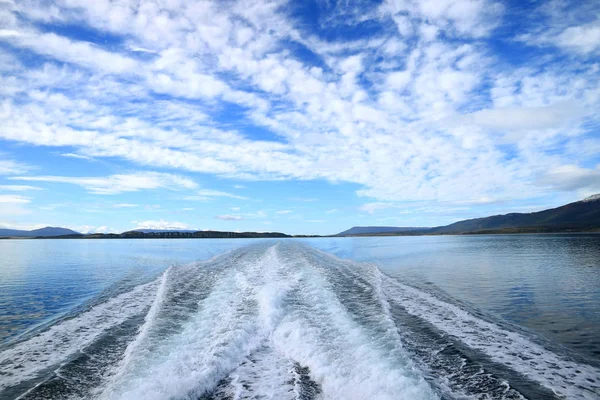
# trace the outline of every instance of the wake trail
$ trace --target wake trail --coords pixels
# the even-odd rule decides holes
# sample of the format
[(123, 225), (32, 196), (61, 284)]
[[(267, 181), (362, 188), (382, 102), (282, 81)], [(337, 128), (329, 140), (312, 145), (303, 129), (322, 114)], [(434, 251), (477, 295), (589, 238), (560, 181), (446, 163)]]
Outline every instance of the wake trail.
[(4, 389), (36, 378), (47, 369), (63, 363), (72, 356), (92, 343), (106, 332), (132, 317), (145, 312), (154, 298), (158, 282), (157, 281), (135, 287), (132, 291), (118, 295), (105, 302), (94, 306), (77, 316), (60, 322), (24, 341), (18, 342), (0, 353), (0, 393)]
[[(294, 400), (327, 399), (409, 399), (468, 398), (513, 399), (533, 397), (599, 398), (598, 370), (542, 347), (521, 334), (480, 318), (458, 306), (381, 273), (376, 265), (346, 261), (299, 243), (286, 241), (261, 243), (236, 250), (201, 263), (170, 267), (156, 280), (123, 293), (0, 353), (0, 377), (5, 393), (24, 393), (22, 399), (86, 398), (107, 399), (271, 399)], [(55, 371), (51, 379), (45, 379), (49, 369)]]
[(495, 362), (502, 364), (551, 390), (559, 396), (571, 399), (596, 399), (600, 397), (600, 370), (590, 365), (582, 364), (548, 350), (519, 333), (507, 330), (495, 324), (476, 317), (461, 308), (438, 299), (433, 295), (403, 284), (392, 278), (384, 277), (386, 295), (410, 314), (428, 322), (440, 330), (456, 338), (469, 347), (481, 351)]

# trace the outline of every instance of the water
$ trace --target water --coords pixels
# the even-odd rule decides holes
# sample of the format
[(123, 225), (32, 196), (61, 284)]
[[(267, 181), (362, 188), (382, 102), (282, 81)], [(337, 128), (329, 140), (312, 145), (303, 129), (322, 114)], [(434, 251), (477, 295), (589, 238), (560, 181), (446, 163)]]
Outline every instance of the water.
[(600, 398), (600, 235), (521, 235), (517, 236), (471, 236), (292, 239), (279, 240), (2, 240), (0, 249), (0, 398), (45, 399), (83, 398), (114, 399), (331, 399)]

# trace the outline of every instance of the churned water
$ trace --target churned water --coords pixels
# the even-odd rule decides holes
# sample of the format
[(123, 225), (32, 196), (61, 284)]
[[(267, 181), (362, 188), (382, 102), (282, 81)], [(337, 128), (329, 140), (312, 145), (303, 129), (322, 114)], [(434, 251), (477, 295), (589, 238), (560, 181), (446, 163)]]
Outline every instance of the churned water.
[(274, 240), (0, 240), (0, 398), (44, 399), (85, 398), (110, 399), (329, 399), (598, 398), (600, 394), (600, 235), (520, 235), (516, 236), (476, 236), (296, 239)]

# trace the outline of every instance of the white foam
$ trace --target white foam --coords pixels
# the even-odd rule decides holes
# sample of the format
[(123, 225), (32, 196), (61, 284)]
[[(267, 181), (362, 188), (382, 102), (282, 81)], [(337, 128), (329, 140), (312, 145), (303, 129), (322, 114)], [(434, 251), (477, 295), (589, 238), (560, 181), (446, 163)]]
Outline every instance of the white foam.
[[(293, 254), (296, 261), (294, 268), (302, 272), (301, 285), (303, 290), (298, 294), (302, 305), (290, 311), (283, 320), (274, 333), (275, 348), (290, 358), (309, 368), (311, 376), (321, 385), (324, 399), (396, 399), (400, 398), (421, 399), (429, 399), (437, 397), (406, 357), (398, 357), (399, 345), (393, 355), (388, 353), (379, 345), (382, 338), (370, 336), (360, 324), (356, 323), (339, 301), (320, 269), (309, 263), (299, 254)], [(377, 322), (385, 324), (385, 318)], [(331, 273), (340, 273), (336, 270)]]
[(215, 397), (222, 397), (235, 400), (252, 399), (293, 400), (299, 398), (300, 394), (299, 383), (299, 378), (295, 371), (295, 366), (292, 360), (286, 358), (267, 343), (261, 348), (244, 359), (241, 365), (229, 374), (230, 384), (218, 390)]
[[(119, 367), (115, 371), (124, 371), (127, 369), (127, 365), (131, 362), (134, 354), (146, 339), (150, 329), (156, 319), (159, 312), (165, 300), (167, 293), (167, 282), (169, 273), (173, 267), (169, 267), (161, 276), (154, 300), (149, 310), (144, 319), (144, 322), (140, 328), (136, 337), (132, 342), (130, 342), (125, 351)], [(117, 378), (114, 376), (113, 380)]]
[(123, 293), (95, 306), (73, 318), (65, 320), (36, 335), (5, 350), (0, 353), (0, 390), (37, 377), (39, 373), (48, 368), (63, 362), (78, 351), (83, 349), (108, 330), (122, 323), (133, 316), (141, 313), (149, 307), (154, 298), (158, 284), (158, 280), (150, 283), (138, 286), (129, 292)]
[(138, 349), (138, 358), (130, 361), (126, 371), (119, 373), (120, 378), (105, 389), (101, 397), (113, 399), (129, 399), (133, 398), (156, 399), (186, 397), (192, 395), (200, 395), (215, 388), (218, 382), (241, 364), (244, 358), (258, 348), (265, 337), (265, 331), (258, 321), (257, 301), (255, 297), (256, 291), (260, 287), (261, 269), (266, 267), (273, 252), (262, 253), (262, 258), (243, 260), (246, 262), (231, 265), (216, 284), (208, 297), (203, 301), (196, 315), (192, 316), (181, 332), (171, 337), (160, 339), (162, 343), (147, 343), (157, 350), (151, 354)]
[(521, 334), (504, 329), (499, 326), (475, 317), (457, 306), (441, 301), (432, 295), (401, 283), (389, 277), (384, 277), (384, 288), (389, 298), (399, 303), (409, 313), (427, 321), (439, 329), (457, 338), (463, 343), (488, 355), (493, 361), (503, 364), (552, 390), (557, 394), (572, 399), (598, 399), (600, 395), (600, 370), (589, 365), (579, 364), (554, 353), (531, 341)]
[[(371, 337), (339, 302), (324, 274), (324, 270), (311, 266), (298, 246), (281, 244), (268, 248), (253, 248), (241, 256), (236, 255), (215, 281), (209, 294), (184, 324), (180, 332), (166, 338), (153, 338), (137, 345), (124, 370), (119, 372), (118, 379), (105, 387), (101, 397), (107, 399), (133, 399), (196, 398), (215, 389), (227, 391), (236, 398), (299, 398), (299, 386), (290, 387), (292, 380), (298, 381), (292, 366), (297, 364), (310, 368), (310, 377), (321, 386), (323, 399), (395, 399), (399, 398), (426, 399), (436, 398), (435, 394), (407, 358), (387, 353), (379, 341), (385, 339)], [(224, 388), (218, 385), (223, 379), (231, 381)], [(153, 352), (144, 351), (144, 346), (152, 346)]]
[(206, 263), (172, 268), (156, 281), (115, 297), (26, 341), (0, 353), (1, 384), (8, 387), (37, 376), (42, 370), (65, 361), (75, 352), (92, 343), (105, 332), (134, 315), (149, 310), (139, 331), (127, 347), (120, 362), (113, 364), (101, 387), (88, 390), (89, 395), (105, 399), (132, 399), (197, 398), (206, 393), (236, 399), (266, 398), (287, 400), (304, 398), (303, 388), (313, 388), (319, 399), (433, 399), (439, 397), (430, 387), (405, 351), (388, 303), (397, 302), (409, 313), (428, 322), (474, 349), (568, 398), (598, 398), (598, 384), (587, 379), (598, 379), (600, 371), (588, 365), (581, 365), (543, 348), (522, 335), (476, 317), (458, 307), (381, 274), (375, 266), (344, 261), (294, 243), (283, 242), (270, 248), (263, 244), (239, 250)]

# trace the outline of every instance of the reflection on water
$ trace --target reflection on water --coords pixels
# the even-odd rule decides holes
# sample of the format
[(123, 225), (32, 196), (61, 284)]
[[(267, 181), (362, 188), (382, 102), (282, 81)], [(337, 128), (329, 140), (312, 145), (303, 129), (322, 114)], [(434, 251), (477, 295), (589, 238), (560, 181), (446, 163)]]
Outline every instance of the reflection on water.
[(568, 347), (589, 358), (600, 362), (600, 234), (558, 234), (554, 235), (493, 235), (471, 236), (382, 237), (309, 240), (311, 245), (345, 258), (375, 263), (385, 272), (420, 287), (429, 284), (458, 300), (466, 302), (481, 310), (501, 317), (507, 321), (532, 330), (545, 337)]

